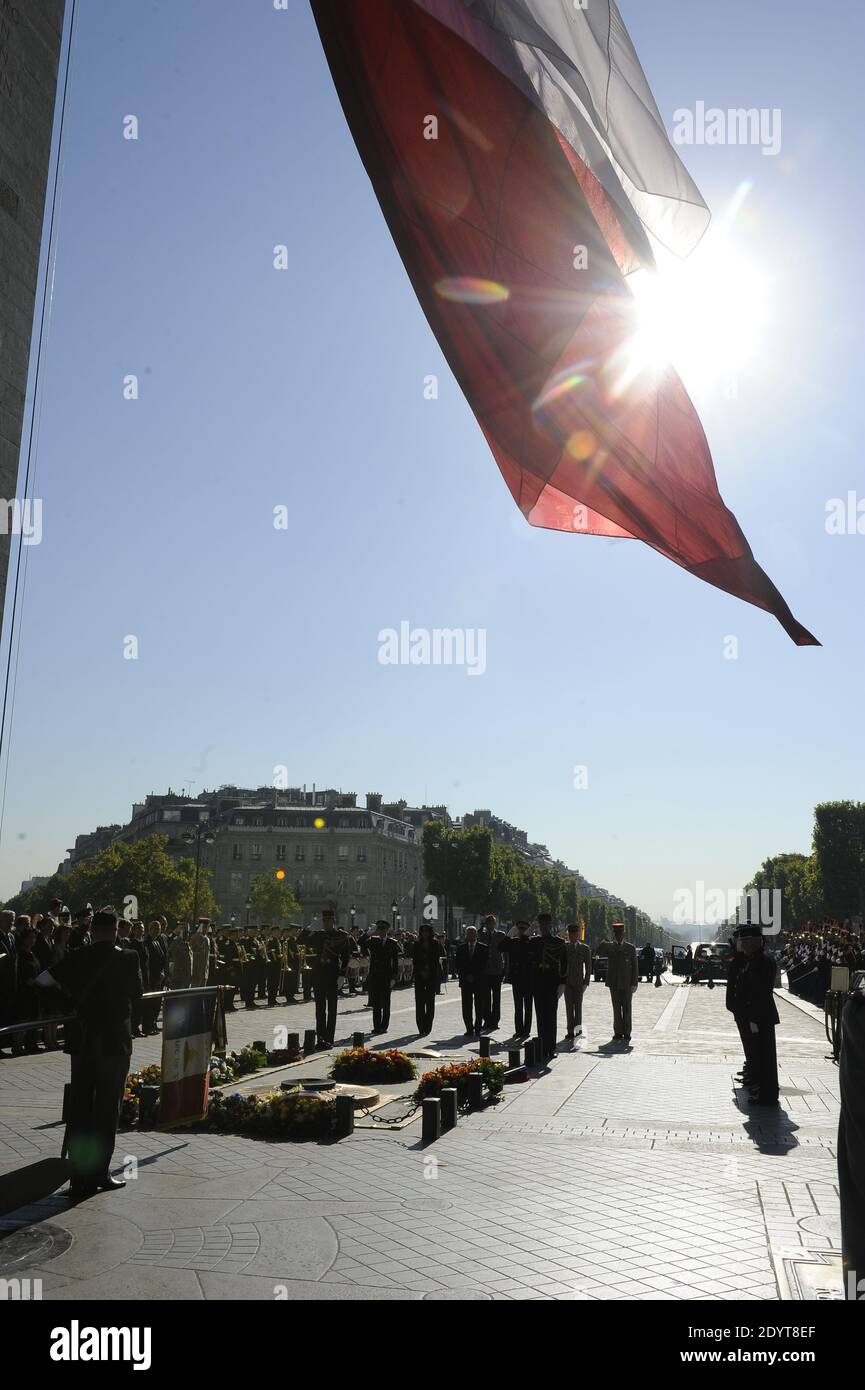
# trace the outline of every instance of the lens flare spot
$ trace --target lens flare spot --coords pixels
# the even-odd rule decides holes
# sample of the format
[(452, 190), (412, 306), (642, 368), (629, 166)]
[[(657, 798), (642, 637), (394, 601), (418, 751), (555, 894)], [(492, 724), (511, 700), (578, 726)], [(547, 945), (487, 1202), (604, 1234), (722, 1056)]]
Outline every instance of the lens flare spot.
[(578, 461), (584, 462), (594, 455), (598, 446), (598, 440), (593, 431), (586, 429), (580, 429), (572, 433), (567, 440), (566, 449), (568, 454)]
[(324, 818), (318, 817), (314, 819), (313, 826), (317, 829), (322, 829), (325, 827), (325, 823)]
[(587, 370), (592, 364), (588, 362), (578, 362), (568, 366), (547, 381), (533, 405), (533, 410), (538, 412), (579, 390), (588, 381)]
[(453, 302), (478, 305), (485, 305), (503, 302), (509, 298), (510, 292), (508, 288), (497, 282), (483, 278), (467, 277), (447, 277), (436, 283), (436, 291), (441, 298)]

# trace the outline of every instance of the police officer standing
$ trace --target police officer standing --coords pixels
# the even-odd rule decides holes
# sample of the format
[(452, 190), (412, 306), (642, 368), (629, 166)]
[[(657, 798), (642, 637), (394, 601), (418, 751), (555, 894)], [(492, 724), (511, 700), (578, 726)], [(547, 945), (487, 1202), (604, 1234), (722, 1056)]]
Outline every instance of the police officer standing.
[(750, 1081), (753, 1087), (749, 1103), (753, 1106), (777, 1107), (779, 1092), (775, 1030), (780, 1020), (774, 998), (776, 964), (774, 956), (765, 952), (762, 928), (758, 925), (742, 925), (738, 932), (745, 959), (737, 974), (734, 1003), (751, 1038), (751, 1070)]
[(383, 918), (376, 922), (376, 934), (368, 939), (365, 949), (370, 961), (369, 980), (369, 992), (373, 1018), (372, 1033), (377, 1034), (386, 1032), (389, 1026), (392, 988), (398, 977), (400, 952), (397, 942), (389, 938), (389, 923)]
[(102, 1191), (124, 1187), (126, 1182), (111, 1177), (109, 1170), (115, 1143), (119, 1111), (132, 1053), (131, 1010), (141, 999), (142, 985), (138, 959), (134, 952), (117, 949), (117, 916), (112, 910), (95, 913), (90, 928), (92, 945), (68, 953), (64, 959), (38, 975), (36, 982), (41, 987), (60, 986), (74, 999), (78, 1022), (67, 1025), (65, 1050), (71, 1054), (71, 1088), (66, 1143), (70, 1172), (69, 1200), (78, 1201)]

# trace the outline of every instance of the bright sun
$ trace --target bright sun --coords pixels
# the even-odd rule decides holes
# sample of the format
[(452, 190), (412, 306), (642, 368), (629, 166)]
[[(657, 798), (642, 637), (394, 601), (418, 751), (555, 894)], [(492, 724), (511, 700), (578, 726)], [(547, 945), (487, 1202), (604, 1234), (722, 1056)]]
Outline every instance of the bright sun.
[(711, 228), (687, 261), (671, 261), (655, 274), (641, 269), (627, 278), (637, 303), (635, 331), (617, 365), (624, 385), (671, 362), (695, 388), (705, 388), (734, 376), (753, 361), (763, 348), (768, 312), (769, 276), (735, 246), (728, 231), (723, 225), (714, 232)]

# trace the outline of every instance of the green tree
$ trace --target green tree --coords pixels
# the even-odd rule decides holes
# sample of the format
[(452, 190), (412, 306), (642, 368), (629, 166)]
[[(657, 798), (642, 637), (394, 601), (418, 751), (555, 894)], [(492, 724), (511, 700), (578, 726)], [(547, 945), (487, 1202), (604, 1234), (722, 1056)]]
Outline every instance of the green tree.
[(252, 879), (249, 892), (252, 910), (261, 921), (278, 925), (287, 919), (299, 916), (301, 909), (291, 888), (285, 880), (263, 874)]
[[(44, 910), (52, 897), (59, 897), (74, 910), (88, 901), (96, 908), (111, 904), (119, 914), (123, 912), (127, 898), (133, 898), (137, 907), (136, 915), (146, 919), (162, 914), (175, 919), (189, 919), (193, 915), (195, 864), (192, 858), (176, 859), (166, 853), (167, 836), (151, 835), (131, 844), (120, 841), (75, 867), (67, 877), (57, 877), (26, 895), (18, 895), (19, 900), (26, 897), (33, 903), (25, 906), (12, 899), (8, 905), (20, 911)], [(198, 915), (213, 916), (217, 910), (210, 884), (210, 872), (202, 868), (199, 878)]]
[(861, 914), (863, 907), (863, 891), (865, 875), (865, 804), (848, 801), (820, 803), (814, 811), (813, 845), (816, 886), (821, 913), (838, 918)]
[(820, 906), (815, 857), (794, 852), (780, 854), (765, 860), (746, 888), (770, 891), (778, 890), (781, 894), (781, 916), (782, 928), (798, 927), (820, 915)]

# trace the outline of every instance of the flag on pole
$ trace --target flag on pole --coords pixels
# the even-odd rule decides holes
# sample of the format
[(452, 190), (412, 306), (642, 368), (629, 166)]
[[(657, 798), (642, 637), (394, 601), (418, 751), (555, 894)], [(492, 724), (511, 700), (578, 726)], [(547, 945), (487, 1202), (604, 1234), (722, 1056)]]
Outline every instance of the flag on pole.
[(310, 0), (327, 59), (355, 143), (418, 299), (518, 506), (530, 524), (558, 530), (642, 540), (698, 577), (774, 614), (797, 645), (818, 645), (756, 562), (738, 522), (721, 500), (705, 433), (679, 377), (669, 365), (651, 372), (628, 369), (628, 348), (635, 334), (635, 300), (625, 278), (631, 270), (653, 266), (652, 239), (681, 256), (693, 248), (708, 224), (709, 212), (669, 139), (614, 0), (595, 0), (584, 10), (568, 0)]
[(204, 1119), (208, 1104), (210, 1059), (218, 1006), (217, 991), (196, 994), (182, 992), (166, 994), (164, 999), (162, 1045), (162, 1072), (159, 1111), (159, 1127), (163, 1129)]

